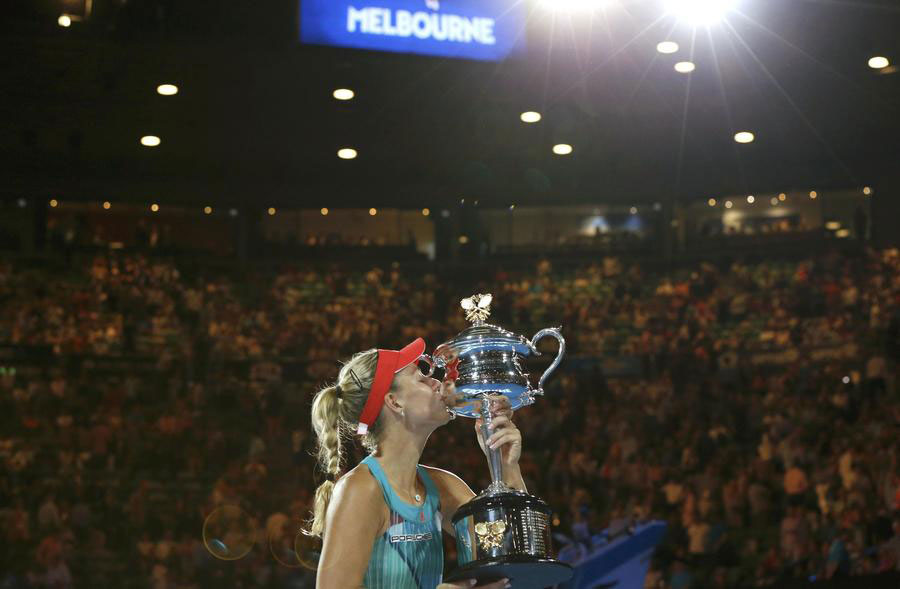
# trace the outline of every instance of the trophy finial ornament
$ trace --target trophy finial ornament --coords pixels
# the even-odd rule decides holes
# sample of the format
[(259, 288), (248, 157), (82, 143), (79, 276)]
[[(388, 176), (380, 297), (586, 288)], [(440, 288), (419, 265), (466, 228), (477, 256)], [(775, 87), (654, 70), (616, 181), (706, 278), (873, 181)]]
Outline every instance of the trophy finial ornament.
[(484, 322), (490, 316), (490, 305), (492, 301), (492, 294), (483, 294), (479, 293), (467, 298), (461, 300), (461, 307), (466, 311), (466, 319), (477, 324)]

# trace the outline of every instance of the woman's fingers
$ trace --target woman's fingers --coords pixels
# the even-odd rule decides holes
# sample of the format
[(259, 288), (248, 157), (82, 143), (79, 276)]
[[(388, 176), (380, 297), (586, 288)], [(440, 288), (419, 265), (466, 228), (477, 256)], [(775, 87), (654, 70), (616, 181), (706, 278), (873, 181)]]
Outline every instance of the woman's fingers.
[(504, 578), (492, 583), (476, 585), (473, 589), (504, 589), (511, 586), (507, 578)]
[(516, 442), (520, 440), (520, 433), (516, 430), (503, 430), (502, 432), (498, 432), (489, 438), (487, 444), (492, 449), (500, 447), (509, 442)]

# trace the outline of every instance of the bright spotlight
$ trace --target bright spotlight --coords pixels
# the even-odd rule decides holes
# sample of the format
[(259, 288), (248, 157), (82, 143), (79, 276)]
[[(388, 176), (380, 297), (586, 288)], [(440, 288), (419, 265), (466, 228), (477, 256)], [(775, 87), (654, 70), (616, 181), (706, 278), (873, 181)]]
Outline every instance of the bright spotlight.
[(828, 230), (832, 231), (836, 231), (841, 228), (841, 226), (840, 222), (836, 221), (829, 221), (825, 223), (825, 228)]
[(423, 208), (422, 211), (422, 215), (425, 216), (429, 216), (430, 214), (430, 209), (428, 208)]
[(152, 203), (150, 207), (151, 211), (155, 213), (159, 211), (159, 205), (155, 203)]
[(730, 210), (733, 206), (733, 204), (731, 200), (727, 200), (725, 203), (725, 207)]
[(717, 203), (716, 199), (714, 198), (710, 198), (708, 201), (708, 205), (711, 207), (715, 207)]
[(638, 211), (638, 210), (636, 207), (632, 206), (629, 211), (631, 215), (636, 215)]
[(679, 46), (676, 42), (670, 41), (662, 41), (657, 46), (657, 51), (662, 54), (671, 54), (675, 53), (679, 50)]
[(810, 191), (809, 196), (811, 199), (815, 199), (818, 197), (818, 193), (814, 190), (812, 191)]
[(734, 134), (734, 140), (739, 143), (744, 144), (752, 143), (755, 139), (755, 135), (751, 132), (747, 131), (742, 131)]
[(72, 19), (69, 15), (63, 14), (58, 17), (58, 25), (65, 28), (70, 27), (72, 23)]
[(151, 147), (155, 147), (160, 145), (161, 141), (159, 137), (151, 135), (141, 137), (140, 142), (143, 146)]
[(277, 213), (276, 208), (272, 207), (269, 207), (267, 211), (268, 213), (268, 215), (273, 216)]
[(772, 197), (770, 200), (770, 204), (773, 206), (777, 206), (779, 203), (779, 199), (776, 197)]
[(208, 215), (212, 214), (213, 210), (211, 206), (205, 206), (203, 210), (206, 215)]
[(780, 193), (777, 198), (778, 198), (778, 200), (782, 202), (786, 201), (787, 195), (784, 193)]
[(868, 186), (865, 186), (862, 191), (864, 195), (868, 196), (872, 194), (872, 188)]
[(157, 88), (158, 94), (165, 96), (170, 96), (174, 95), (178, 93), (178, 87), (173, 84), (160, 84)]
[(329, 209), (326, 207), (324, 207), (320, 209), (320, 214), (323, 216), (327, 216), (329, 213)]
[(340, 88), (333, 91), (333, 97), (338, 100), (345, 101), (353, 99), (355, 95), (354, 91), (350, 89), (344, 88)]
[(50, 207), (55, 208), (58, 206), (58, 201), (55, 199), (51, 199), (49, 202)]
[(540, 121), (542, 117), (540, 113), (533, 111), (529, 111), (521, 113), (520, 118), (522, 122), (529, 123), (535, 123)]
[(876, 56), (869, 59), (868, 64), (870, 68), (875, 69), (882, 69), (887, 67), (891, 64), (887, 57), (880, 56)]
[(540, 0), (540, 4), (543, 8), (557, 12), (571, 13), (582, 12), (591, 12), (605, 7), (609, 2), (609, 0)]
[(554, 154), (561, 155), (567, 155), (572, 153), (573, 149), (572, 145), (566, 144), (555, 144), (552, 149)]
[(352, 148), (341, 148), (337, 153), (338, 157), (346, 160), (355, 159), (357, 156), (357, 151)]
[(682, 73), (689, 73), (693, 72), (696, 68), (695, 63), (688, 61), (682, 61), (684, 62), (679, 62), (675, 64), (674, 68), (677, 72)]
[(372, 216), (376, 216), (377, 214), (377, 209), (375, 208), (370, 208), (369, 211), (369, 215)]
[(722, 20), (730, 10), (736, 8), (739, 0), (666, 0), (665, 4), (667, 12), (674, 15), (680, 19), (696, 25), (710, 25)]
[(747, 197), (747, 201), (749, 204), (753, 204), (755, 202), (755, 198), (754, 195), (748, 195)]
[(109, 201), (105, 201), (102, 203), (102, 207), (106, 210), (108, 210), (111, 208), (111, 204)]

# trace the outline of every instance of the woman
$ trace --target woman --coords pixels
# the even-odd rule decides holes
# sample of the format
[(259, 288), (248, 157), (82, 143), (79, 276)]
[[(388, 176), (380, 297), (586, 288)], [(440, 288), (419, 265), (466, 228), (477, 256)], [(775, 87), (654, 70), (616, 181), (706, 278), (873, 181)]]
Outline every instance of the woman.
[[(450, 520), (457, 508), (475, 496), (467, 484), (450, 472), (417, 464), (431, 432), (454, 418), (445, 401), (452, 392), (452, 380), (438, 381), (418, 368), (426, 345), (420, 337), (400, 350), (370, 350), (356, 354), (339, 372), (338, 382), (317, 392), (312, 405), (312, 422), (317, 435), (319, 464), (329, 478), (316, 491), (313, 517), (306, 533), (322, 537), (323, 545), (317, 575), (317, 588), (418, 589), (472, 587), (474, 582), (441, 583), (443, 566), (442, 529), (454, 536)], [(486, 443), (493, 448), (500, 448), (504, 466), (504, 482), (512, 488), (526, 491), (518, 465), (521, 449), (521, 434), (512, 422), (508, 401), (501, 396), (492, 401), (492, 432)], [(362, 435), (362, 443), (372, 454), (342, 476), (342, 434)], [(498, 589), (509, 585), (505, 579), (479, 587)], [(478, 420), (475, 426), (480, 447), (486, 451)]]

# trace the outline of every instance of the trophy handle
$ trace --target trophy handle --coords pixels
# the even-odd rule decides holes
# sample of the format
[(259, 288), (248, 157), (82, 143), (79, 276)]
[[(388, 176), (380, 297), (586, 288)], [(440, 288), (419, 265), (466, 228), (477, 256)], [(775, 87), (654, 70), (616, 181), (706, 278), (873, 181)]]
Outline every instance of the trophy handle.
[(556, 356), (551, 364), (540, 377), (537, 389), (532, 393), (540, 395), (544, 395), (543, 386), (546, 379), (558, 366), (561, 361), (565, 351), (565, 341), (561, 333), (561, 327), (555, 328), (545, 328), (536, 333), (531, 340), (531, 344), (537, 354), (538, 354), (536, 345), (539, 340), (546, 336), (552, 336), (559, 342), (559, 348)]

